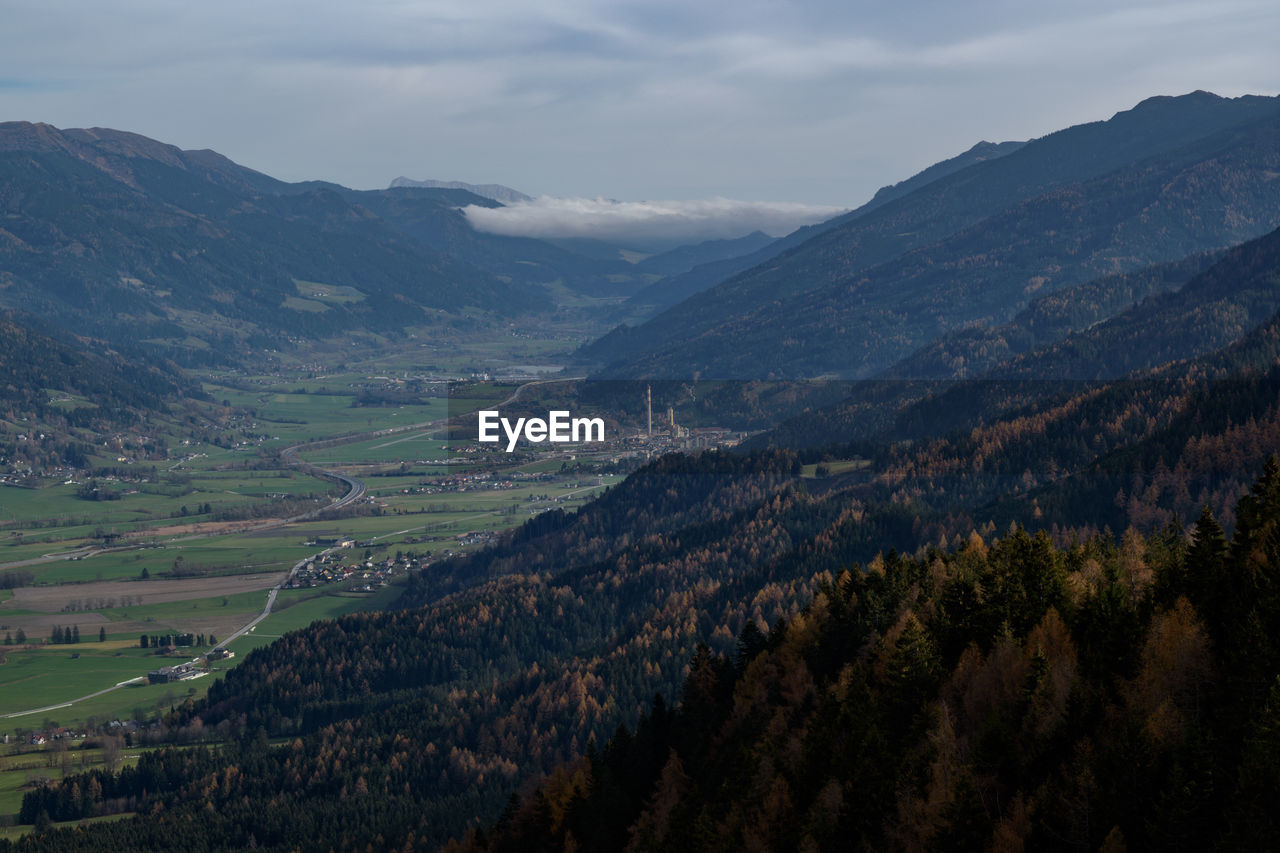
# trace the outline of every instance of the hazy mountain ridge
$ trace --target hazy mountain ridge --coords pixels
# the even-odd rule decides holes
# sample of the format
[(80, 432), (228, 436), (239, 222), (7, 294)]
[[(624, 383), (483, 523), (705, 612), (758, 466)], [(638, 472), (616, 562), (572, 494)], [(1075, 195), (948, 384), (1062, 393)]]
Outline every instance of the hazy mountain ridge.
[(1038, 297), (1010, 321), (998, 326), (976, 326), (947, 333), (886, 370), (880, 377), (891, 379), (955, 379), (974, 378), (1010, 357), (1053, 342), (1117, 315), (1154, 294), (1177, 289), (1221, 259), (1224, 251), (1198, 253), (1178, 261), (1158, 264), (1137, 271), (1107, 276)]
[(733, 259), (765, 249), (774, 242), (774, 238), (760, 231), (755, 232), (733, 239), (710, 240), (677, 248), (645, 258), (636, 264), (637, 268), (646, 272), (655, 273), (669, 276), (688, 271), (699, 265)]
[(267, 175), (242, 166), (211, 150), (183, 150), (132, 132), (103, 128), (71, 128), (63, 130), (44, 123), (14, 122), (0, 122), (0, 151), (59, 151), (100, 169), (125, 184), (137, 187), (130, 164), (151, 160), (242, 190), (277, 192), (290, 186)]
[(994, 143), (983, 140), (959, 155), (938, 162), (924, 169), (907, 179), (897, 183), (880, 188), (868, 203), (858, 209), (863, 212), (868, 212), (889, 202), (907, 195), (935, 181), (969, 166), (1012, 154), (1026, 145), (1028, 141), (1009, 141)]
[[(231, 351), (265, 335), (331, 333), (348, 326), (399, 327), (431, 310), (459, 311), (470, 305), (502, 313), (536, 308), (546, 297), (498, 280), (462, 262), (414, 242), (371, 213), (324, 186), (301, 192), (205, 151), (193, 155), (136, 135), (109, 131), (59, 132), (47, 126), (11, 124), (0, 127), (0, 205), (6, 213), (0, 237), (0, 258), (5, 284), (0, 300), (76, 330), (107, 338), (183, 340), (190, 333)], [(355, 288), (362, 298), (346, 304), (302, 301), (295, 279)], [(190, 311), (213, 319), (209, 324), (192, 324)]]
[[(1143, 258), (1125, 259), (1147, 236), (1169, 243), (1169, 233), (1138, 234), (1139, 222), (1130, 222), (1120, 234), (1092, 234), (1086, 226), (1094, 213), (1111, 228), (1119, 228), (1128, 218), (1118, 206), (1140, 204), (1140, 183), (1146, 179), (1147, 205), (1159, 199), (1161, 189), (1142, 161), (1163, 162), (1169, 181), (1180, 175), (1182, 194), (1191, 202), (1223, 152), (1208, 149), (1230, 137), (1230, 129), (1263, 124), (1280, 110), (1280, 100), (1263, 98), (1221, 99), (1203, 92), (1177, 98), (1151, 99), (1105, 122), (1078, 126), (1032, 141), (1004, 157), (966, 167), (859, 217), (845, 220), (762, 265), (695, 296), (641, 326), (614, 338), (624, 359), (608, 367), (607, 375), (689, 375), (710, 368), (723, 377), (760, 376), (762, 367), (788, 375), (875, 370), (875, 364), (859, 365), (858, 347), (887, 358), (879, 368), (907, 354), (897, 340), (910, 329), (878, 331), (881, 323), (924, 326), (936, 337), (938, 317), (918, 316), (922, 307), (902, 300), (928, 295), (928, 281), (890, 283), (885, 273), (897, 262), (900, 275), (928, 275), (940, 263), (957, 264), (971, 276), (991, 252), (1026, 250), (1025, 264), (1044, 267), (1031, 230), (1018, 234), (1044, 216), (1044, 232), (1065, 226), (1064, 212), (1075, 217), (1073, 238), (1057, 240), (1060, 263), (1071, 261), (1079, 246), (1091, 246), (1101, 238), (1116, 241), (1120, 267), (1141, 265)], [(963, 315), (945, 320), (951, 326), (1014, 309), (1022, 299), (1005, 294), (983, 298), (990, 305), (973, 304), (974, 294), (951, 294), (944, 299)], [(836, 322), (823, 330), (814, 315), (835, 309), (858, 317), (865, 301), (871, 309), (889, 312), (874, 322), (868, 339)], [(1232, 223), (1219, 223), (1220, 233), (1207, 245), (1187, 245), (1163, 257), (1148, 248), (1147, 261), (1172, 260), (1198, 249), (1225, 245), (1264, 233), (1266, 226), (1245, 234)], [(749, 360), (746, 350), (768, 352), (774, 363), (735, 373), (734, 358)], [(1255, 189), (1238, 183), (1255, 179), (1218, 170), (1216, 180), (1237, 181), (1219, 191), (1248, 194)], [(844, 338), (855, 352), (824, 353), (825, 338)], [(1114, 269), (1095, 269), (1049, 286), (1080, 282)], [(884, 280), (879, 293), (864, 293), (863, 278)], [(1104, 196), (1124, 192), (1126, 200), (1100, 205)], [(1161, 224), (1179, 231), (1186, 224), (1171, 218)], [(1256, 152), (1263, 172), (1272, 152)], [(611, 356), (602, 345), (589, 353), (598, 358)], [(1250, 140), (1241, 138), (1238, 154), (1244, 157)], [(1027, 285), (1036, 272), (1028, 271), (1017, 288)], [(1175, 154), (1180, 149), (1193, 161), (1181, 162)], [(1274, 128), (1259, 128), (1261, 138)]]
[[(859, 217), (921, 186), (974, 164), (1012, 153), (1026, 143), (1009, 142), (996, 144), (982, 142), (961, 154), (933, 165), (903, 181), (880, 189), (870, 201), (853, 210), (825, 222), (803, 227), (750, 253), (722, 260), (702, 263), (685, 272), (672, 275), (649, 286), (632, 296), (625, 307), (633, 311), (640, 310), (645, 318), (665, 310), (742, 272), (764, 264), (784, 251), (800, 245), (822, 232)], [(632, 327), (619, 327), (603, 338), (581, 349), (579, 356), (586, 361), (612, 360), (631, 350), (632, 340), (639, 341)]]
[(436, 189), (400, 187), (395, 189), (364, 191), (342, 188), (338, 191), (345, 199), (370, 211), (413, 241), (500, 279), (526, 289), (557, 282), (579, 292), (612, 293), (620, 288), (630, 292), (645, 280), (632, 265), (617, 257), (610, 260), (602, 260), (564, 249), (550, 241), (492, 234), (473, 229), (459, 209), (467, 205), (500, 206), (497, 202), (460, 189)]
[[(1007, 326), (963, 332), (943, 339), (952, 347), (943, 354), (935, 344), (917, 352), (875, 379), (851, 383), (848, 399), (790, 420), (748, 442), (752, 446), (810, 447), (838, 440), (865, 440), (875, 437), (922, 438), (944, 430), (974, 427), (1070, 389), (1159, 368), (1167, 363), (1195, 359), (1252, 335), (1280, 310), (1280, 231), (1223, 252), (1198, 254), (1175, 263), (1158, 265), (1132, 274), (1109, 276), (1041, 298)], [(1104, 319), (1095, 319), (1121, 303), (1130, 306)]]
[(432, 179), (416, 180), (401, 176), (392, 180), (389, 186), (390, 189), (402, 188), (451, 189), (463, 190), (482, 197), (504, 204), (532, 201), (533, 197), (508, 187), (498, 184), (472, 184), (460, 181), (447, 181)]

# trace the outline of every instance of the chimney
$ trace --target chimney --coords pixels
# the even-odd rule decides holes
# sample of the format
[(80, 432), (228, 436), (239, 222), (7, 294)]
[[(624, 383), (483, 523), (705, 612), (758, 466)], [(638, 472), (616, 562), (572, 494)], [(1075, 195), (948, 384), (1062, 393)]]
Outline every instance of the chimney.
[(652, 426), (652, 409), (651, 386), (646, 385), (646, 399), (648, 423), (646, 436), (651, 437), (653, 433)]

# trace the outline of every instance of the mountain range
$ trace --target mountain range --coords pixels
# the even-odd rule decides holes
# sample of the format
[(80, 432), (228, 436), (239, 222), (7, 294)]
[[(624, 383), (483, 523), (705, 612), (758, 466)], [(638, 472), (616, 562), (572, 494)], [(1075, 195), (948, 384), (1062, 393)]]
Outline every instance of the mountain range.
[(487, 234), (471, 228), (461, 210), (468, 205), (495, 206), (500, 202), (453, 186), (420, 187), (401, 181), (388, 190), (358, 191), (320, 180), (289, 184), (237, 164), (211, 151), (186, 151), (131, 133), (100, 128), (60, 130), (45, 124), (0, 123), (0, 305), (37, 315), (75, 332), (117, 342), (131, 341), (188, 365), (237, 359), (252, 351), (292, 347), (298, 340), (360, 329), (394, 335), (408, 326), (550, 314), (565, 292), (617, 298), (709, 258), (750, 251), (762, 242), (752, 237), (737, 247), (693, 248), (643, 267), (625, 261), (614, 246), (612, 256), (594, 257), (544, 241)]
[[(1078, 383), (971, 428), (924, 418), (912, 443), (887, 436), (844, 448), (664, 456), (577, 513), (545, 512), (493, 546), (416, 575), (398, 610), (318, 623), (255, 652), (198, 702), (183, 703), (168, 720), (178, 738), (219, 730), (232, 747), (159, 750), (118, 776), (65, 782), (29, 794), (22, 808), (70, 821), (124, 803), (150, 813), (49, 839), (130, 849), (254, 844), (270, 849), (307, 844), (440, 844), (450, 835), (477, 849), (527, 849), (537, 838), (670, 838), (679, 849), (716, 849), (756, 832), (785, 843), (811, 835), (832, 850), (852, 834), (874, 847), (900, 837), (986, 839), (999, 832), (1050, 840), (1065, 829), (1092, 848), (1114, 831), (1133, 840), (1164, 838), (1168, 810), (1187, 818), (1190, 836), (1207, 843), (1246, 830), (1219, 817), (1228, 811), (1254, 822), (1269, 813), (1246, 796), (1265, 790), (1275, 766), (1251, 755), (1271, 715), (1276, 650), (1267, 626), (1276, 624), (1274, 530), (1280, 511), (1280, 467), (1264, 464), (1280, 436), (1280, 313), (1238, 340), (1195, 359), (1106, 382)], [(806, 474), (802, 463), (855, 452), (867, 463), (837, 474)], [(1211, 270), (1246, 273), (1262, 245), (1224, 256)], [(1001, 831), (1010, 814), (994, 791), (1021, 792), (1027, 820)], [(690, 813), (684, 824), (656, 816), (629, 834), (627, 827), (665, 802)], [(1195, 664), (1200, 694), (1166, 673)], [(1174, 625), (1192, 645), (1160, 652)], [(1053, 805), (1064, 800), (1103, 818), (1093, 822)], [(980, 796), (929, 779), (967, 779)], [(1217, 549), (1196, 563), (1189, 554), (1203, 541)], [(959, 743), (952, 752), (934, 750), (947, 742), (949, 718)], [(1122, 543), (1099, 532), (1133, 525)], [(1178, 522), (1200, 515), (1196, 540)], [(1231, 551), (1216, 519), (1237, 533)], [(524, 779), (546, 779), (512, 800)], [(959, 776), (929, 769), (944, 758)], [(1210, 726), (1215, 746), (1196, 739)], [(841, 760), (823, 761), (835, 743)]]
[(601, 377), (797, 378), (830, 375), (856, 378), (874, 375), (928, 342), (958, 328), (1003, 323), (1035, 297), (1091, 279), (1238, 243), (1279, 226), (1280, 100), (1257, 97), (1226, 99), (1199, 92), (1175, 98), (1153, 98), (1107, 121), (1073, 127), (1021, 145), (1002, 156), (971, 163), (817, 228), (817, 233), (756, 266), (700, 292), (637, 327), (618, 330), (583, 350), (583, 358), (606, 364)]
[[(136, 340), (199, 357), (203, 350), (230, 354), (291, 335), (331, 333), (351, 324), (384, 329), (414, 318), (426, 323), (429, 309), (459, 313), (476, 303), (497, 311), (536, 307), (545, 297), (511, 285), (412, 240), (326, 186), (289, 186), (207, 151), (187, 152), (132, 134), (106, 130), (58, 130), (49, 126), (10, 123), (0, 126), (0, 205), (6, 214), (0, 237), (0, 265), (4, 270), (3, 302), (74, 330), (112, 340)], [(343, 298), (316, 295), (330, 288), (350, 288)]]
[(408, 187), (434, 189), (458, 189), (504, 204), (532, 201), (532, 197), (506, 186), (495, 184), (484, 184), (480, 185), (457, 181), (445, 181), (432, 179), (416, 180), (401, 176), (392, 180), (389, 189)]
[[(841, 377), (779, 388), (766, 412), (820, 404), (733, 450), (659, 456), (576, 512), (546, 511), (487, 545), (413, 574), (394, 611), (351, 614), (295, 631), (250, 654), (203, 698), (177, 703), (163, 721), (171, 741), (117, 773), (74, 774), (25, 793), (22, 820), (119, 819), (0, 841), (0, 851), (259, 848), (512, 850), (937, 849), (1265, 849), (1275, 840), (1280, 748), (1280, 463), (1280, 99), (1195, 94), (1145, 101), (1130, 111), (1024, 143), (985, 144), (882, 192), (863, 209), (729, 257), (720, 244), (627, 266), (652, 277), (707, 258), (666, 280), (757, 260), (634, 329), (619, 329), (583, 350), (607, 379), (671, 376), (685, 397), (758, 404), (772, 377)], [(339, 296), (356, 301), (330, 310), (352, 322), (387, 323), (377, 300), (395, 300), (395, 253), (437, 259), (437, 273), (474, 276), (470, 300), (503, 299), (504, 270), (529, 265), (535, 294), (572, 280), (583, 294), (606, 292), (593, 273), (619, 261), (469, 233), (455, 206), (497, 203), (457, 189), (350, 190), (332, 185), (282, 185), (204, 152), (183, 152), (123, 134), (4, 126), (22, 147), (6, 149), (4, 259), (32, 256), (5, 279), (0, 299), (48, 299), (50, 320), (110, 332), (136, 306), (198, 330), (194, 317), (252, 323), (248, 305)], [(244, 293), (219, 279), (270, 225), (289, 241), (322, 232), (335, 268), (288, 290), (267, 277)], [(99, 325), (73, 303), (75, 263), (153, 263), (167, 245), (200, 274), (103, 286)], [(92, 342), (93, 361), (23, 323), (6, 330), (34, 350), (102, 374), (77, 394), (130, 381), (118, 350)], [(380, 252), (376, 277), (346, 284), (341, 246)], [(165, 399), (187, 393), (156, 361), (135, 366)], [(72, 383), (62, 369), (22, 362), (22, 383)], [(427, 276), (414, 293), (459, 317), (472, 307), (433, 292)], [(543, 309), (535, 302), (485, 308), (506, 318)], [(258, 248), (272, 269), (293, 259)], [(38, 277), (37, 257), (66, 275)]]

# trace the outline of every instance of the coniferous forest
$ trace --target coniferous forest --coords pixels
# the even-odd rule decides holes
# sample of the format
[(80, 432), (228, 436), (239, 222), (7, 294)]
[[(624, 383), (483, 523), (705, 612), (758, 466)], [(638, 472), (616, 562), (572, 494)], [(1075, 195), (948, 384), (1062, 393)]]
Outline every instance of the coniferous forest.
[(1189, 532), (1173, 524), (1148, 536), (1098, 537), (1063, 549), (1020, 528), (990, 545), (976, 534), (960, 549), (907, 558), (894, 553), (824, 581), (803, 613), (763, 634), (749, 625), (729, 656), (700, 647), (690, 661), (679, 706), (657, 700), (633, 731), (626, 727), (509, 804), (497, 823), (449, 849), (475, 851), (562, 849), (692, 850), (947, 849), (970, 850), (1267, 849), (1276, 837), (1279, 796), (1280, 657), (1275, 638), (1279, 626), (1280, 468), (1273, 458), (1237, 508), (1238, 526), (1230, 541), (1207, 508)]
[[(727, 654), (699, 645), (687, 661), (677, 702), (655, 695), (635, 724), (582, 744), (583, 757), (555, 765), (545, 780), (510, 799), (496, 824), (466, 830), (455, 850), (1020, 849), (1265, 848), (1277, 831), (1280, 670), (1280, 465), (1272, 458), (1236, 507), (1236, 532), (1229, 538), (1207, 508), (1189, 530), (1172, 523), (1148, 535), (1096, 536), (1064, 548), (1019, 527), (989, 541), (975, 532), (960, 548), (903, 556), (892, 550), (865, 565), (817, 575), (811, 603), (763, 631), (749, 620)], [(476, 797), (456, 783), (512, 775), (496, 756), (480, 769), (457, 745), (475, 720), (458, 719), (450, 755), (427, 738), (440, 706), (407, 685), (432, 682), (433, 673), (402, 671), (427, 627), (407, 614), (373, 625), (340, 624), (322, 629), (332, 657), (302, 662), (288, 679), (264, 678), (265, 655), (256, 661), (261, 683), (236, 685), (251, 702), (224, 720), (225, 747), (160, 750), (120, 774), (92, 773), (26, 796), (23, 818), (67, 820), (125, 809), (149, 815), (85, 830), (63, 829), (25, 839), (19, 850), (295, 848), (303, 825), (306, 848), (414, 848)], [(399, 675), (400, 698), (337, 635), (356, 630)], [(366, 697), (295, 702), (322, 679), (334, 697)], [(496, 693), (473, 704), (477, 715), (503, 698)]]
[[(463, 189), (401, 179), (385, 191), (280, 181), (207, 151), (186, 151), (121, 131), (0, 123), (0, 487), (6, 503), (0, 614), (50, 623), (0, 647), (5, 688), (74, 668), (95, 635), (115, 685), (68, 700), (46, 682), (9, 714), (75, 738), (50, 715), (108, 694), (151, 698), (133, 721), (107, 718), (138, 752), (30, 777), (7, 788), (0, 851), (402, 851), (1269, 850), (1280, 842), (1280, 98), (1191, 92), (1023, 142), (984, 143), (879, 192), (867, 204), (779, 236), (760, 232), (672, 246), (533, 237), (475, 227), (507, 203)], [(474, 441), (478, 410), (493, 404), (520, 418), (581, 407), (610, 413), (604, 447), (560, 448), (526, 439), (510, 456)], [(53, 602), (53, 586), (150, 582), (128, 613)], [(242, 645), (139, 677), (125, 654), (194, 654), (213, 631)], [(206, 569), (215, 582), (174, 623), (169, 589)], [(216, 674), (168, 693), (143, 681)]]

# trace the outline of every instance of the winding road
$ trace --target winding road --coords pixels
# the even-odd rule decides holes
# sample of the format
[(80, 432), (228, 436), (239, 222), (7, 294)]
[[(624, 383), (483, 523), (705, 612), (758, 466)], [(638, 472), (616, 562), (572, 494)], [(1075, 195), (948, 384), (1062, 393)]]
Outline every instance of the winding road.
[[(438, 427), (450, 420), (448, 416), (431, 421), (301, 443), (283, 449), (279, 455), (287, 464), (312, 476), (346, 485), (346, 493), (328, 505), (283, 519), (276, 519), (236, 530), (237, 535), (246, 532), (276, 528), (303, 521), (313, 520), (333, 511), (348, 506), (363, 497), (367, 491), (366, 485), (359, 479), (343, 473), (324, 469), (307, 462), (298, 456), (299, 451), (336, 446), (411, 431)], [(339, 549), (330, 548), (299, 560), (279, 582), (269, 590), (264, 608), (255, 618), (221, 641), (218, 645), (225, 646), (249, 633), (271, 613), (280, 590), (303, 566)], [(0, 565), (0, 569), (33, 565), (68, 559), (83, 559), (105, 553), (132, 550), (140, 546), (131, 545), (112, 548), (84, 548)], [(1, 715), (5, 719), (31, 715), (64, 708), (101, 696), (128, 685), (145, 681), (147, 676), (141, 675), (67, 702)], [(501, 407), (516, 401), (525, 389), (536, 385), (575, 380), (582, 376), (531, 381), (518, 386), (509, 397), (494, 406)], [(175, 544), (224, 534), (209, 532), (165, 540)]]

